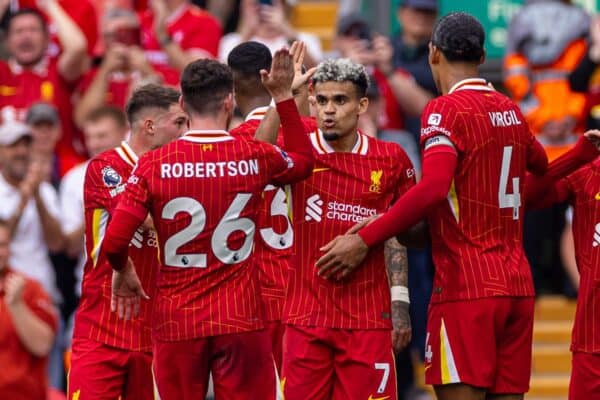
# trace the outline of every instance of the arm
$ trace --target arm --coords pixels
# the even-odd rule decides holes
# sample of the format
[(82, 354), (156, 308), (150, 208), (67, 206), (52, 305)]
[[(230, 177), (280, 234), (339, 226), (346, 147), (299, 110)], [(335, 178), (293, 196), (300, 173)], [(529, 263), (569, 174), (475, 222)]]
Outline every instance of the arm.
[(406, 248), (399, 244), (396, 239), (391, 239), (385, 242), (384, 250), (385, 260), (392, 296), (391, 308), (393, 329), (392, 336), (392, 343), (394, 349), (397, 353), (409, 344), (411, 336), (411, 327), (409, 311), (408, 282), (408, 266)]
[(568, 276), (574, 288), (579, 290), (580, 276), (577, 266), (575, 254), (573, 231), (571, 222), (567, 222), (566, 224), (560, 240), (560, 246), (561, 258)]
[(70, 82), (79, 78), (88, 66), (87, 47), (88, 43), (86, 38), (82, 31), (60, 5), (57, 0), (48, 0), (42, 1), (38, 0), (38, 4), (43, 5), (41, 8), (55, 23), (58, 38), (62, 47), (62, 52), (58, 60), (58, 69), (61, 75), (65, 80)]
[[(24, 293), (27, 283), (23, 276), (16, 274), (12, 274), (6, 277), (4, 284), (5, 297), (4, 300), (11, 317), (16, 333), (24, 347), (33, 355), (39, 357), (46, 357), (49, 353), (54, 342), (55, 335), (55, 331), (51, 325), (35, 314), (26, 302), (24, 298)], [(39, 297), (33, 300), (40, 303), (45, 300)], [(46, 298), (47, 308), (52, 307)]]
[(547, 169), (543, 175), (532, 173), (527, 173), (525, 184), (525, 208), (542, 208), (547, 207), (557, 202), (565, 201), (568, 196), (567, 184), (555, 185), (558, 180), (566, 177), (581, 167), (598, 157), (598, 150), (594, 142), (596, 135), (600, 134), (598, 131), (588, 131), (579, 140), (573, 148), (549, 164)]
[(452, 182), (457, 162), (457, 155), (453, 147), (445, 145), (439, 145), (425, 151), (423, 163), (423, 176), (420, 182), (412, 188), (393, 205), (391, 209), (371, 224), (362, 229), (358, 234), (367, 246), (371, 247), (403, 232), (426, 216), (430, 209), (446, 198)]
[(34, 194), (35, 203), (41, 222), (44, 238), (50, 252), (60, 252), (64, 248), (66, 240), (60, 224), (57, 218), (54, 217), (49, 211), (45, 201), (40, 193), (39, 187)]
[(589, 82), (598, 64), (591, 59), (590, 50), (584, 56), (580, 63), (577, 66), (569, 75), (569, 81), (571, 89), (576, 92), (586, 93), (589, 88)]

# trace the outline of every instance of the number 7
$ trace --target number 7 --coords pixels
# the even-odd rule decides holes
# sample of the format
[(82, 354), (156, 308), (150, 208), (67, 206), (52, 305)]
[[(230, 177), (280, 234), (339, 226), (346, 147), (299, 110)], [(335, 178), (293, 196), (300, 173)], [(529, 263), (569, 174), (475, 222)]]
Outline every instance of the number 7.
[(384, 392), (386, 388), (390, 373), (390, 364), (388, 363), (375, 363), (374, 365), (376, 370), (383, 370), (383, 376), (380, 384), (377, 390), (377, 393), (384, 393)]

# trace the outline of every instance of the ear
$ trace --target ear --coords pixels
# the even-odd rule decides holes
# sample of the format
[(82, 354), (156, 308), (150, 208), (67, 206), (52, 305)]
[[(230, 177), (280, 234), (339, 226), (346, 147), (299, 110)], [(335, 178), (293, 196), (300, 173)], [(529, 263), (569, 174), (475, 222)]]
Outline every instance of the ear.
[(486, 56), (486, 54), (485, 50), (484, 50), (482, 55), (479, 61), (479, 65), (483, 64), (485, 60)]
[(151, 119), (145, 119), (143, 122), (143, 128), (145, 132), (152, 136), (154, 135), (154, 121)]
[(366, 112), (368, 108), (369, 102), (368, 98), (367, 97), (363, 97), (359, 99), (358, 114), (359, 115), (360, 115)]
[(431, 65), (435, 65), (440, 63), (440, 61), (442, 54), (440, 50), (430, 42), (429, 43), (429, 62)]
[(225, 98), (223, 102), (224, 107), (227, 112), (232, 112), (235, 106), (235, 102), (234, 100), (233, 93), (229, 93)]

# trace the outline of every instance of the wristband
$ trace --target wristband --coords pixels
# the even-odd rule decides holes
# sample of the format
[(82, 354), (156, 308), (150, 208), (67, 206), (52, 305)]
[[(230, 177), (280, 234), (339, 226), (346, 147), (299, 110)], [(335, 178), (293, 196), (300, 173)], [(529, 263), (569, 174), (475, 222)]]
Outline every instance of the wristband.
[(405, 286), (393, 286), (390, 288), (391, 292), (391, 301), (399, 301), (404, 302), (408, 304), (410, 304), (409, 293), (409, 289)]

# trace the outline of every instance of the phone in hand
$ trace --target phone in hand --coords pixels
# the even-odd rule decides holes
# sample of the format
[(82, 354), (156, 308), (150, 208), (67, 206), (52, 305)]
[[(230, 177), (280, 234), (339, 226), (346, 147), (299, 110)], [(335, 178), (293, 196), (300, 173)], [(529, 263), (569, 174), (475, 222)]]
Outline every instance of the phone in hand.
[(273, 4), (272, 0), (259, 0), (259, 3), (262, 7), (263, 5), (272, 6)]

